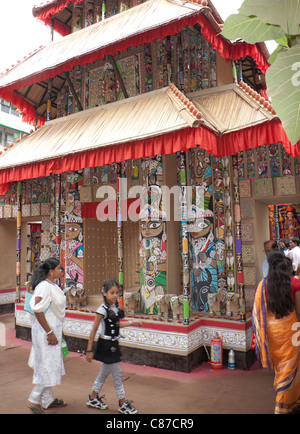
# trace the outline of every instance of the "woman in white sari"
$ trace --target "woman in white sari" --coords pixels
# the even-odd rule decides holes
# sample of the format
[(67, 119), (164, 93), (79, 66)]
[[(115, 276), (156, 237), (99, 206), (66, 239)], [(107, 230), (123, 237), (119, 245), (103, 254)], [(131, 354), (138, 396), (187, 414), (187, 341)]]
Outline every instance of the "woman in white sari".
[(35, 270), (32, 280), (32, 287), (34, 294), (31, 299), (30, 305), (35, 314), (35, 318), (32, 328), (32, 350), (30, 355), (29, 364), (34, 370), (33, 377), (33, 384), (35, 385), (29, 397), (27, 404), (30, 409), (35, 413), (41, 413), (44, 409), (67, 405), (62, 399), (54, 399), (52, 393), (52, 387), (61, 384), (62, 375), (65, 374), (61, 347), (62, 343), (62, 332), (65, 313), (66, 302), (64, 294), (60, 287), (55, 284), (55, 280), (61, 276), (61, 271), (60, 262), (55, 258), (49, 258)]

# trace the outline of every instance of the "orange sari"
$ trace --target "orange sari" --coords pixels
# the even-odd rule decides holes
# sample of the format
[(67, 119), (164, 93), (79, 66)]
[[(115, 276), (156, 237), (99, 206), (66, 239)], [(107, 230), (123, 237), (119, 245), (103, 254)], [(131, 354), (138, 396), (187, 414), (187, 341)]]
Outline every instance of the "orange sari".
[(300, 365), (299, 346), (293, 345), (292, 338), (295, 332), (292, 329), (292, 324), (299, 322), (295, 310), (282, 319), (276, 319), (275, 316), (267, 311), (266, 295), (265, 278), (258, 286), (256, 293), (254, 304), (252, 320), (253, 328), (255, 336), (255, 348), (257, 357), (261, 367), (275, 370), (274, 386), (276, 394), (275, 414), (285, 414), (291, 412), (300, 405)]

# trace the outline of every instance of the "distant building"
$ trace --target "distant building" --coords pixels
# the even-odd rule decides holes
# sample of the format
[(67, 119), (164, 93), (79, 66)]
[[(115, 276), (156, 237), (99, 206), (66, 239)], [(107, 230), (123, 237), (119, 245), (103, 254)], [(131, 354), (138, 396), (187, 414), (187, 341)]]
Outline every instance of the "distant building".
[(20, 113), (11, 103), (4, 100), (0, 98), (0, 150), (4, 149), (4, 148), (9, 146), (10, 143), (16, 143), (17, 139), (21, 139), (24, 133), (28, 134), (33, 127), (23, 122), (22, 121), (22, 117)]

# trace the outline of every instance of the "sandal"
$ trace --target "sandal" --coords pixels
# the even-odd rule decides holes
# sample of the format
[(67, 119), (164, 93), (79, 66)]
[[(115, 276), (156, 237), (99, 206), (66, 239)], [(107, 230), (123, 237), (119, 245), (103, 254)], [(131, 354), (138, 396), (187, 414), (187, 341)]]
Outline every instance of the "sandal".
[(33, 414), (42, 414), (44, 413), (41, 405), (39, 404), (35, 404), (29, 401), (27, 401), (27, 407), (31, 410)]
[(48, 407), (48, 409), (51, 408), (63, 407), (67, 406), (67, 403), (62, 400), (63, 399), (58, 399), (56, 398)]

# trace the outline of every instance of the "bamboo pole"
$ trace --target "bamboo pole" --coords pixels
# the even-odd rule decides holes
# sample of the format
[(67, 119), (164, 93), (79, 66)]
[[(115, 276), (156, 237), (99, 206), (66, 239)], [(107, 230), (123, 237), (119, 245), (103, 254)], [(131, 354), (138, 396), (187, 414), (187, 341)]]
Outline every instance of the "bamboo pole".
[(19, 303), (20, 301), (20, 291), (21, 269), (21, 234), (22, 212), (22, 183), (18, 181), (17, 188), (17, 235), (16, 258), (16, 302)]
[(60, 201), (61, 181), (61, 175), (59, 174), (57, 175), (56, 176), (55, 197), (55, 211), (56, 231), (56, 250), (55, 255), (58, 260), (60, 260), (60, 249), (61, 245), (60, 232)]
[(240, 302), (240, 308), (241, 320), (245, 321), (246, 317), (246, 308), (245, 297), (244, 278), (243, 269), (242, 250), (241, 227), (241, 219), (240, 200), (239, 187), (238, 168), (238, 164), (237, 155), (232, 156), (233, 178), (233, 195), (234, 207), (235, 229), (236, 257), (237, 267), (238, 286), (239, 290)]
[(179, 168), (181, 191), (181, 227), (182, 249), (182, 261), (183, 283), (183, 296), (184, 318), (184, 325), (189, 325), (190, 310), (189, 312), (190, 290), (190, 282), (189, 255), (188, 228), (188, 217), (187, 194), (186, 165), (185, 151), (181, 151), (176, 154), (179, 159)]
[(122, 174), (121, 165), (123, 163), (118, 163), (117, 166), (117, 241), (118, 263), (118, 280), (120, 291), (119, 302), (121, 309), (124, 309), (123, 285), (124, 284), (123, 261), (123, 251), (122, 216), (122, 208), (121, 210), (122, 205), (121, 178)]

